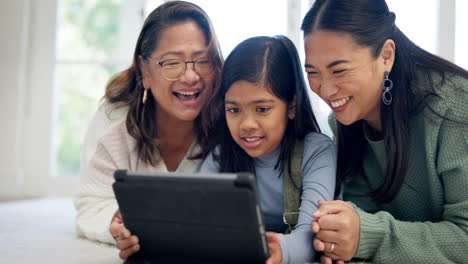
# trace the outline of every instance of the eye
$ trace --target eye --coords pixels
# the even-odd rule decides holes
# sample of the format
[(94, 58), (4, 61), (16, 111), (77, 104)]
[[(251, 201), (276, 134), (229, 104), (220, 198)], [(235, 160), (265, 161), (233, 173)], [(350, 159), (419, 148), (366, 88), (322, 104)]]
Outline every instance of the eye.
[(226, 108), (226, 112), (232, 113), (236, 113), (240, 112), (240, 109), (235, 107), (228, 107), (230, 108)]
[(341, 69), (339, 70), (335, 70), (334, 69), (333, 74), (339, 74), (345, 72), (345, 69)]
[(319, 73), (314, 71), (310, 71), (305, 73), (307, 73), (307, 75), (312, 76), (316, 75)]
[(263, 113), (268, 111), (269, 110), (271, 109), (268, 107), (258, 107), (257, 106), (256, 111), (259, 112)]

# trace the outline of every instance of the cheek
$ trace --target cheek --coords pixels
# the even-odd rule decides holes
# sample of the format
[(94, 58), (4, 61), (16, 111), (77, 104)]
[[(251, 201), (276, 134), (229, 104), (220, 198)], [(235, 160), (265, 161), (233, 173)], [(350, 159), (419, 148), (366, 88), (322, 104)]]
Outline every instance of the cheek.
[(237, 123), (234, 118), (229, 115), (226, 115), (226, 121), (229, 131), (231, 135), (234, 139), (236, 138), (235, 136), (237, 132), (237, 127), (238, 129)]

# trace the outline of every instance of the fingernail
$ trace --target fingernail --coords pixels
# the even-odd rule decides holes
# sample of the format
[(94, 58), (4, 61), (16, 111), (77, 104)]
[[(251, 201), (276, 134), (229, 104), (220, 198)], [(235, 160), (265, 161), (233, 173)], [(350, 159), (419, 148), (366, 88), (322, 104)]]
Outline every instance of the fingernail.
[(320, 215), (320, 211), (318, 210), (314, 212), (313, 215), (315, 217), (319, 216)]

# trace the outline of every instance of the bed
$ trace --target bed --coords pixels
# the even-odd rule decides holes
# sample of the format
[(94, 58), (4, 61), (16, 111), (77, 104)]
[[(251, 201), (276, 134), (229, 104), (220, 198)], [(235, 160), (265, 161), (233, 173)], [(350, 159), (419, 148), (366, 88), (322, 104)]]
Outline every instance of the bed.
[(116, 248), (110, 245), (94, 242), (77, 237), (75, 230), (74, 219), (76, 213), (70, 198), (45, 198), (41, 199), (21, 200), (16, 201), (0, 202), (0, 263), (66, 263), (113, 264), (122, 263), (118, 256), (118, 252)]

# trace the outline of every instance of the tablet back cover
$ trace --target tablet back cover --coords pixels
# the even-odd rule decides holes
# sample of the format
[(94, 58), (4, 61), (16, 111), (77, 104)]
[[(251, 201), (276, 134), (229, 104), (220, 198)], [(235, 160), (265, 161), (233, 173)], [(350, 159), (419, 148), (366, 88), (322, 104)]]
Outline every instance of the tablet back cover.
[(195, 175), (173, 174), (145, 174), (133, 173), (129, 175), (124, 171), (117, 171), (115, 175), (116, 181), (113, 186), (125, 225), (131, 232), (139, 237), (142, 255), (156, 257), (172, 257), (226, 262), (249, 263), (264, 263), (268, 255), (261, 213), (256, 192), (255, 180), (251, 174), (205, 174)]

